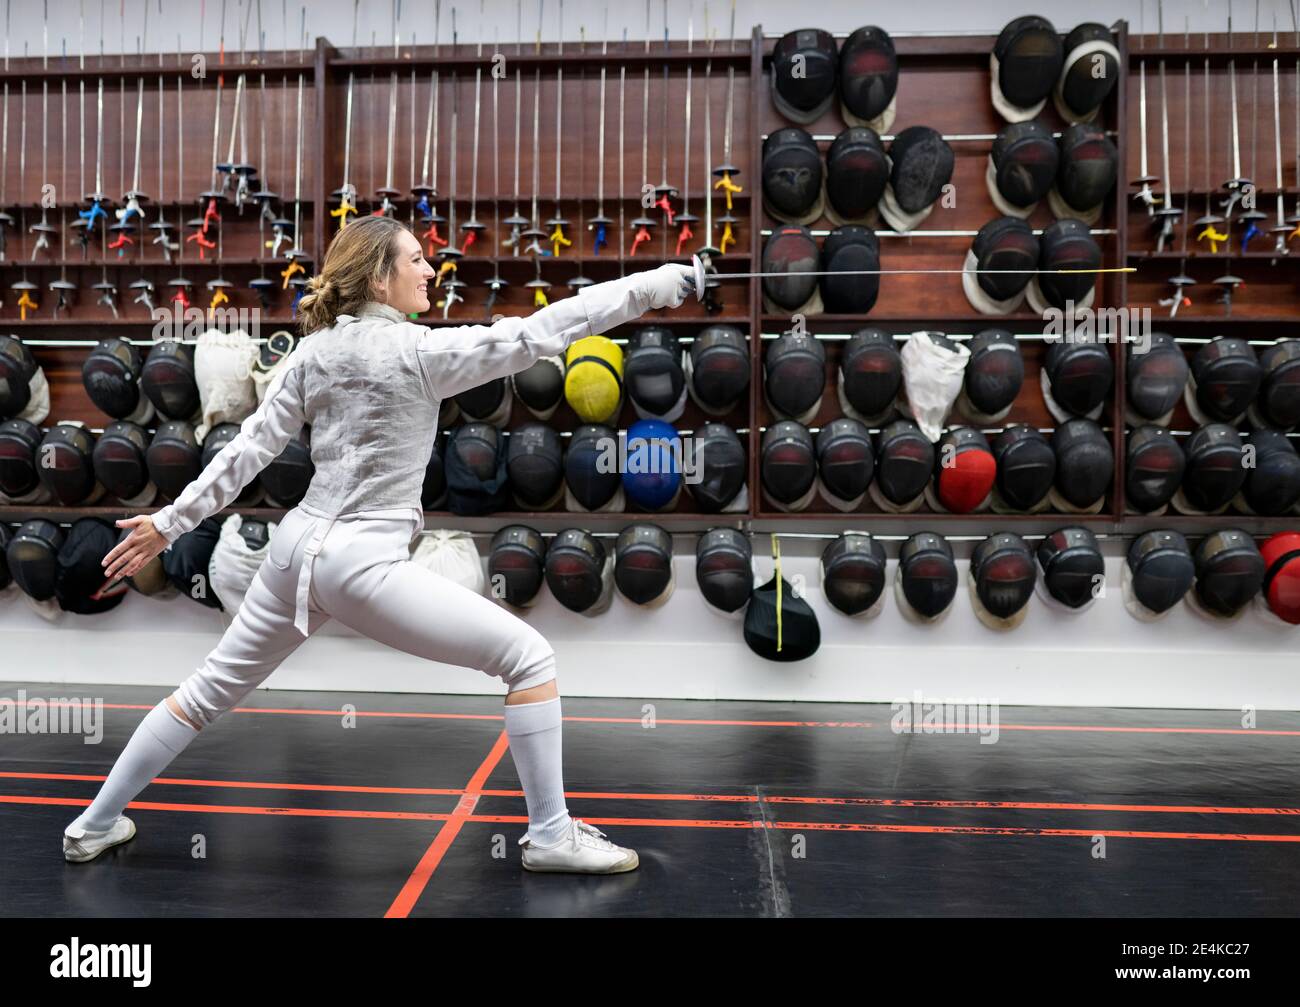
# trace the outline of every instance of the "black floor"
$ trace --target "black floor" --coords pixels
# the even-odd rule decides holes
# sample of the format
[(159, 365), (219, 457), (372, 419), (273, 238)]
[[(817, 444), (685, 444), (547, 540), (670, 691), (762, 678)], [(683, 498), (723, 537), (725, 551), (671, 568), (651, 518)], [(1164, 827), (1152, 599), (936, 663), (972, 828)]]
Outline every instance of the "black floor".
[[(1300, 713), (1261, 713), (1255, 729), (1242, 730), (1239, 712), (1003, 708), (998, 743), (982, 745), (973, 734), (894, 734), (888, 705), (564, 699), (566, 786), (570, 811), (640, 853), (641, 869), (619, 876), (535, 875), (522, 870), (517, 840), (526, 828), (525, 805), (505, 741), (500, 698), (416, 694), (260, 692), (205, 731), (128, 809), (138, 836), (88, 864), (67, 864), (61, 856), (61, 831), (91, 799), (139, 720), (169, 689), (0, 682), (0, 699), (103, 698), (106, 724), (101, 744), (85, 745), (81, 735), (0, 733), (0, 836), (4, 853), (0, 916), (89, 917), (230, 916), (1293, 916), (1300, 901)], [(341, 709), (350, 702), (357, 708), (356, 727), (344, 727)]]

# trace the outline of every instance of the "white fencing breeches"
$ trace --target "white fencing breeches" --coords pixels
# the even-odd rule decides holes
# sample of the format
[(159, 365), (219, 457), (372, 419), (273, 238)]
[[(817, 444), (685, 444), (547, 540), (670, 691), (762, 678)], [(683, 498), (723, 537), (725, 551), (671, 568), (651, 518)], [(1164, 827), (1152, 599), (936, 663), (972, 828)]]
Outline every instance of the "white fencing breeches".
[(554, 649), (536, 629), (492, 601), (410, 560), (410, 544), (419, 523), (411, 517), (338, 516), (321, 541), (310, 572), (307, 637), (294, 624), (299, 575), (309, 544), (330, 521), (293, 508), (285, 516), (235, 618), (202, 665), (176, 691), (181, 706), (195, 722), (204, 726), (237, 704), (331, 618), (365, 636), (421, 658), (475, 669), (504, 680), (510, 692), (536, 687), (556, 678)]

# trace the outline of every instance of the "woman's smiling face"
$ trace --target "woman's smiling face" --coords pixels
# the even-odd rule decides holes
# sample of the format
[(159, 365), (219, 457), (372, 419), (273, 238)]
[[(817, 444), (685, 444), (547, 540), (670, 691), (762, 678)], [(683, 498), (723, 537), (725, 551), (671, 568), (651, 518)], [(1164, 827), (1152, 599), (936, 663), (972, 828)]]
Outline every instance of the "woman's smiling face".
[(428, 284), (436, 276), (436, 272), (425, 259), (420, 241), (408, 230), (403, 229), (395, 239), (398, 250), (392, 273), (387, 279), (376, 282), (376, 300), (386, 303), (405, 314), (422, 313), (429, 310)]

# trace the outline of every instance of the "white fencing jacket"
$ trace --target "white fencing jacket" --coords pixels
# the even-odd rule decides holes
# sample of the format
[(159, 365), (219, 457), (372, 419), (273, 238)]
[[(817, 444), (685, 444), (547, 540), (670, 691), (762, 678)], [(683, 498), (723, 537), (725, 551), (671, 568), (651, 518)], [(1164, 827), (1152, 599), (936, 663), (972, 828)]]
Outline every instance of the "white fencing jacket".
[(173, 502), (150, 516), (153, 523), (169, 544), (227, 505), (253, 477), (280, 454), (305, 423), (311, 426), (311, 456), (315, 472), (299, 509), (320, 520), (305, 551), (296, 594), (295, 626), (305, 635), (312, 563), (335, 519), (348, 514), (380, 518), (413, 517), (422, 528), (421, 489), (435, 440), (440, 401), (483, 383), (524, 370), (540, 358), (560, 354), (576, 339), (603, 333), (644, 313), (650, 305), (641, 273), (627, 277), (587, 287), (526, 317), (508, 317), (488, 326), (430, 327), (411, 322), (392, 306), (367, 301), (358, 316), (340, 315), (334, 324), (304, 338), (272, 382), (259, 408), (242, 422), (239, 432)]

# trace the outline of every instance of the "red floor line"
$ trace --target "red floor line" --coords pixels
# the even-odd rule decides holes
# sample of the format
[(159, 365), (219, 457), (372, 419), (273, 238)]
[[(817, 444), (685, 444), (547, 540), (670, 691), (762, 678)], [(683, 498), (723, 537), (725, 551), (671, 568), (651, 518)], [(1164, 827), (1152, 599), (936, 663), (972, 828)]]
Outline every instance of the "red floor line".
[[(463, 788), (425, 788), (266, 782), (262, 781), (218, 780), (157, 777), (150, 782), (154, 784), (239, 789), (252, 789), (405, 795), (414, 796), (458, 796), (464, 793)], [(100, 774), (73, 774), (0, 771), (0, 779), (19, 779), (103, 782), (107, 776)]]
[[(830, 831), (1009, 836), (1053, 836), (1245, 841), (1299, 843), (1300, 835), (1270, 834), (1136, 831), (1103, 828), (1073, 829), (996, 826), (953, 826), (853, 823), (795, 822), (788, 821), (667, 819), (583, 817), (589, 824), (616, 826), (745, 829), (768, 827), (790, 831)], [(420, 813), (219, 805), (174, 804), (132, 801), (127, 809), (163, 811), (184, 811), (287, 816), (441, 821), (445, 824), (385, 915), (406, 917), (456, 835), (443, 835), (453, 830), (457, 834), (465, 823), (527, 824), (527, 815), (476, 815), (465, 812), (462, 806), (472, 807), (479, 793), (467, 793), (454, 813)], [(88, 807), (89, 799), (0, 795), (0, 803)], [(489, 761), (499, 757), (496, 746), (480, 769), (489, 768)]]
[[(1011, 801), (787, 796), (765, 796), (761, 800), (771, 803), (837, 806), (960, 809), (1094, 811), (1154, 813), (1251, 815), (1300, 815), (1300, 807), (1263, 807)], [(410, 796), (461, 796), (467, 791), (457, 788), (412, 788), (344, 785), (299, 784), (230, 780), (215, 780), (157, 777), (152, 784), (222, 788), (403, 795)], [(711, 794), (601, 791), (595, 792), (565, 791), (566, 799), (674, 801), (710, 803), (756, 803), (760, 798), (751, 794)], [(0, 778), (86, 782), (103, 782), (107, 777), (95, 774), (67, 774), (0, 771)], [(522, 790), (482, 789), (477, 795), (523, 799)]]
[[(997, 725), (998, 731), (1037, 731), (1178, 734), (1190, 734), (1300, 737), (1300, 730), (1228, 728), (1088, 725), (1047, 725), (1005, 723)], [(776, 721), (672, 718), (656, 717), (657, 725), (698, 726), (783, 727), (860, 729), (886, 727), (888, 723), (829, 721)], [(481, 720), (503, 721), (505, 715), (395, 711), (359, 711), (354, 716), (420, 719)], [(228, 712), (242, 713), (339, 717), (339, 709), (309, 709), (237, 707)], [(643, 717), (602, 717), (564, 716), (563, 721), (577, 723), (644, 724)], [(927, 731), (918, 733), (972, 733), (965, 724), (945, 723), (927, 726)], [(102, 709), (140, 710), (148, 712), (154, 705), (103, 703)], [(89, 703), (42, 702), (47, 706), (87, 707), (97, 705)]]
[[(634, 818), (601, 818), (584, 816), (583, 820), (593, 825), (622, 826), (750, 829), (766, 827), (794, 831), (896, 832), (901, 833), (1012, 836), (1026, 837), (1051, 836), (1170, 839), (1185, 840), (1219, 840), (1300, 843), (1300, 835), (1268, 834), (1167, 832), (1102, 829), (1066, 829), (996, 826), (942, 826), (856, 823), (832, 823), (749, 820), (638, 819)], [(506, 823), (524, 820), (516, 816), (480, 816), (470, 818), (473, 822)]]
[(469, 819), (477, 805), (483, 786), (508, 749), (508, 738), (506, 732), (502, 731), (489, 752), (469, 781), (453, 812), (447, 818), (446, 824), (438, 830), (431, 844), (384, 915), (388, 918), (407, 918), (463, 825)]
[[(272, 807), (132, 801), (125, 807), (129, 810), (173, 811), (286, 816), (430, 821), (446, 821), (452, 816), (446, 813)], [(90, 799), (36, 796), (0, 795), (0, 804), (25, 804), (85, 807), (91, 803)]]

